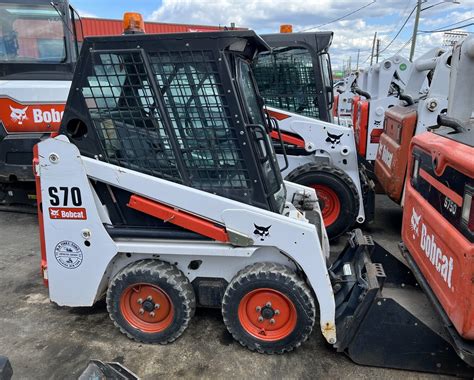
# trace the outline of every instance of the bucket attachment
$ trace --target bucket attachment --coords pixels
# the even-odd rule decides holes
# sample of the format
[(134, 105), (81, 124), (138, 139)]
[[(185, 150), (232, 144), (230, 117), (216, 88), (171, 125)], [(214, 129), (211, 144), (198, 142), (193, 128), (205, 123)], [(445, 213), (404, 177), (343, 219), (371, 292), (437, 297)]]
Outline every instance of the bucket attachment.
[(12, 378), (13, 372), (12, 367), (8, 358), (4, 356), (0, 356), (0, 380), (9, 380)]
[[(445, 374), (473, 378), (474, 369), (461, 359), (469, 349), (465, 348), (461, 353), (448, 332), (439, 311), (420, 287), (411, 269), (366, 236), (359, 230), (355, 230), (351, 235), (348, 243), (331, 268), (331, 273), (336, 302), (336, 322), (338, 339), (335, 348), (340, 352), (345, 352), (354, 362), (363, 365)], [(463, 342), (473, 348), (472, 342)]]
[(83, 373), (79, 376), (79, 380), (103, 380), (107, 379), (126, 380), (135, 380), (139, 379), (136, 375), (119, 363), (115, 362), (103, 362), (99, 360), (91, 360), (86, 368)]

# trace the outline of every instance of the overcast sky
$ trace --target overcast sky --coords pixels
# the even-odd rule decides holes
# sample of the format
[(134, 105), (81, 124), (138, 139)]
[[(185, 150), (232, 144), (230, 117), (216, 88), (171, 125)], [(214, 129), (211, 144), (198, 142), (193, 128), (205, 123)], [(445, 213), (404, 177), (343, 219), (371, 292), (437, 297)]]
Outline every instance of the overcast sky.
[[(336, 34), (330, 52), (334, 68), (341, 68), (343, 61), (351, 58), (354, 68), (359, 48), (360, 50), (360, 65), (366, 66), (374, 34), (376, 30), (381, 41), (382, 58), (398, 53), (408, 58), (410, 46), (409, 42), (413, 28), (414, 13), (393, 43), (387, 47), (416, 5), (416, 0), (337, 0), (194, 0), (70, 0), (83, 16), (92, 16), (110, 18), (121, 18), (124, 11), (137, 11), (142, 13), (146, 19), (161, 22), (187, 23), (217, 25), (229, 25), (232, 21), (238, 26), (247, 27), (255, 30), (259, 33), (278, 32), (280, 24), (292, 24), (295, 32), (311, 28), (310, 31), (331, 30)], [(421, 12), (419, 31), (430, 31), (461, 26), (474, 22), (474, 0), (459, 0), (461, 4), (444, 3), (440, 0), (425, 0), (422, 8), (436, 6)], [(435, 46), (440, 46), (443, 42), (443, 32), (438, 33), (422, 33), (418, 34), (416, 56)], [(366, 5), (367, 7), (337, 22), (331, 22)], [(474, 24), (461, 29), (470, 32), (474, 32)], [(329, 22), (330, 24), (316, 28), (315, 27)]]

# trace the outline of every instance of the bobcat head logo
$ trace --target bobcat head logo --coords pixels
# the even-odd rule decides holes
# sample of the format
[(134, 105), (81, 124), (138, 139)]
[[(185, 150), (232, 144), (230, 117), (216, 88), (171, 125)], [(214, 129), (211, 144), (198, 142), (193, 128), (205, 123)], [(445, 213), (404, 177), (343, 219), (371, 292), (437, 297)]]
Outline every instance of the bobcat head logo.
[(28, 106), (22, 109), (20, 109), (14, 108), (10, 106), (11, 111), (12, 111), (10, 115), (12, 121), (16, 122), (17, 124), (22, 125), (24, 120), (26, 120), (27, 119), (26, 112), (28, 108)]
[(267, 237), (270, 235), (269, 230), (271, 227), (271, 225), (267, 227), (257, 226), (259, 225), (254, 224), (255, 228), (254, 233), (254, 235), (258, 236), (261, 241), (264, 241), (266, 237)]
[(337, 135), (327, 132), (327, 136), (328, 136), (325, 141), (331, 144), (331, 148), (334, 149), (336, 145), (340, 144), (340, 140), (343, 135), (344, 134)]
[(413, 235), (413, 239), (414, 239), (419, 236), (419, 226), (421, 218), (421, 215), (418, 215), (414, 207), (412, 210), (411, 223), (411, 227), (410, 225)]

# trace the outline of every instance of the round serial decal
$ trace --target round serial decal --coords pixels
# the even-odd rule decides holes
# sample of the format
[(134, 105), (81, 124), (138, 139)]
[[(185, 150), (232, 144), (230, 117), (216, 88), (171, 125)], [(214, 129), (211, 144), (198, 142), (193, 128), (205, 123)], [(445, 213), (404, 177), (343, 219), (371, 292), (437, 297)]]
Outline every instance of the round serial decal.
[(407, 65), (405, 63), (401, 63), (399, 67), (401, 71), (405, 71), (407, 69)]
[(64, 267), (68, 269), (74, 269), (80, 266), (83, 260), (83, 254), (79, 246), (75, 243), (71, 241), (62, 241), (57, 244), (54, 250), (55, 257), (59, 264)]

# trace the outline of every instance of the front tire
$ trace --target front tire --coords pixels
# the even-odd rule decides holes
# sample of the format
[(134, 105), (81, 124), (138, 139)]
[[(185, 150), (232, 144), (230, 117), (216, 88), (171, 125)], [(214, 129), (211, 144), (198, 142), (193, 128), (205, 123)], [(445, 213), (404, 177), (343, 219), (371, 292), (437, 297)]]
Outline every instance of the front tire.
[(305, 283), (294, 271), (283, 265), (272, 263), (257, 263), (245, 268), (237, 274), (228, 286), (223, 299), (222, 310), (224, 322), (232, 336), (244, 346), (251, 350), (269, 354), (280, 354), (290, 351), (299, 346), (309, 337), (315, 322), (315, 304), (311, 292)]
[(110, 317), (121, 332), (130, 338), (140, 342), (166, 344), (176, 340), (186, 329), (195, 311), (196, 303), (195, 296), (192, 286), (182, 272), (170, 264), (157, 260), (142, 260), (133, 263), (122, 269), (113, 279), (107, 292), (106, 302)]
[(342, 170), (331, 165), (308, 163), (292, 171), (286, 178), (286, 180), (313, 188), (317, 193), (324, 222), (329, 239), (335, 239), (348, 231), (356, 222), (359, 211), (360, 202), (357, 188), (350, 177)]

